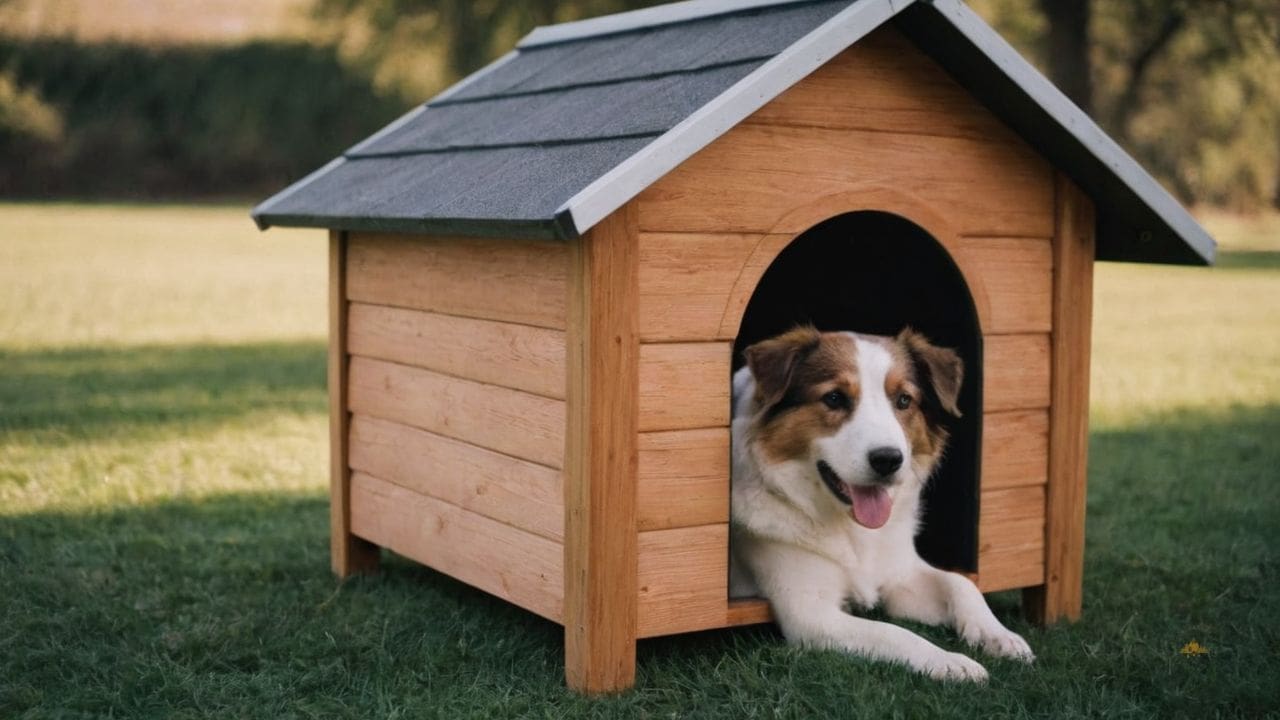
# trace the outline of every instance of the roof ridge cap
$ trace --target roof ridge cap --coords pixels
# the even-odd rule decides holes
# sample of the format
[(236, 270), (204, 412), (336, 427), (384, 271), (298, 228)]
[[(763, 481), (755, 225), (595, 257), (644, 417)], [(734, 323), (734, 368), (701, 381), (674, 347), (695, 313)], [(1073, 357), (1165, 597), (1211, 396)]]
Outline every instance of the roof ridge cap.
[[(815, 3), (824, 0), (686, 0), (630, 11), (538, 27), (520, 40), (516, 47), (521, 50), (654, 27), (677, 24), (705, 18), (732, 14), (760, 8)], [(847, 0), (851, 4), (859, 0)]]

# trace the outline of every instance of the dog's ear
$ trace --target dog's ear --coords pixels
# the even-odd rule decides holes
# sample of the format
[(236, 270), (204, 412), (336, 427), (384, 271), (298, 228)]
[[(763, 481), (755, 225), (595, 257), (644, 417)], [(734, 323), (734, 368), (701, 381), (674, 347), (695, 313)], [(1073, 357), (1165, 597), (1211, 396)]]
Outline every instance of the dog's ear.
[(795, 370), (805, 356), (818, 347), (820, 340), (820, 333), (813, 326), (800, 326), (778, 336), (749, 346), (744, 352), (747, 363), (756, 382), (756, 399), (761, 407), (771, 407), (784, 398)]
[(951, 349), (932, 345), (925, 336), (908, 327), (898, 334), (896, 340), (905, 350), (910, 358), (920, 379), (931, 391), (936, 398), (939, 406), (947, 413), (957, 418), (962, 416), (957, 404), (964, 373), (962, 359)]

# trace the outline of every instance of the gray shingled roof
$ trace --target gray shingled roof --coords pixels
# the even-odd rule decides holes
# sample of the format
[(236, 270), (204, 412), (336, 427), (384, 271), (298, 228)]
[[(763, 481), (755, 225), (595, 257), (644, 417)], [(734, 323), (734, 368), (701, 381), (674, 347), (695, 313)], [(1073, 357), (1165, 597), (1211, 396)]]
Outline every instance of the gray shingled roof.
[(1098, 257), (1103, 259), (1200, 264), (1213, 261), (1214, 242), (1185, 210), (1106, 135), (959, 0), (696, 0), (534, 30), (510, 53), (411, 112), (319, 170), (259, 205), (252, 213), (258, 224), (414, 232), (574, 238), (582, 233), (710, 142), (880, 25), (890, 21), (1032, 145), (1081, 185), (1098, 206)]

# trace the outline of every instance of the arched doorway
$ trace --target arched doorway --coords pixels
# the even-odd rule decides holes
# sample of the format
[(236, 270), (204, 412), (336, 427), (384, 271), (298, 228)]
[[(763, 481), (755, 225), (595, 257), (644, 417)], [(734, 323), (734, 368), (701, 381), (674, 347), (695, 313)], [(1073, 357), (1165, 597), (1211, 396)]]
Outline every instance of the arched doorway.
[(976, 573), (982, 406), (982, 332), (973, 296), (953, 258), (937, 240), (918, 225), (898, 215), (876, 211), (859, 211), (833, 217), (803, 232), (777, 255), (757, 284), (744, 313), (734, 345), (734, 371), (743, 364), (742, 351), (751, 344), (784, 331), (799, 323), (811, 323), (822, 330), (845, 330), (889, 336), (909, 325), (928, 336), (934, 343), (955, 349), (964, 361), (966, 376), (958, 403), (964, 417), (953, 422), (946, 456), (925, 491), (922, 529), (916, 544), (923, 558), (940, 567)]

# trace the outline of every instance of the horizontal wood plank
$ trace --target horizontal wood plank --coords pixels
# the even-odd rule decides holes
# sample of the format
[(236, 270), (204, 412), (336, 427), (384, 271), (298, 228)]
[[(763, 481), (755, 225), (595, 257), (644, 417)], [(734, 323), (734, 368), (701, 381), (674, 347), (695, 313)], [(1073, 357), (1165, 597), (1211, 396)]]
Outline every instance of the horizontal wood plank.
[(730, 303), (735, 284), (761, 240), (758, 234), (684, 234), (644, 233), (639, 236), (640, 249), (639, 290), (640, 329), (642, 341), (731, 340), (737, 329), (736, 324), (726, 332), (722, 327), (722, 320)]
[(352, 354), (415, 366), (463, 378), (511, 388), (559, 399), (565, 398), (565, 337), (563, 331), (517, 324), (446, 315), (395, 307), (351, 303), (348, 320), (348, 345)]
[(984, 340), (984, 375), (983, 379), (984, 411), (989, 412), (1046, 408), (1050, 403), (1050, 336), (1046, 334), (988, 336)]
[(350, 301), (405, 307), (447, 314), (564, 329), (566, 322), (568, 251), (566, 243), (534, 240), (398, 235), (371, 233), (352, 233), (349, 240), (347, 290)]
[(741, 598), (739, 599), (731, 599), (728, 604), (725, 623), (726, 627), (772, 622), (773, 618), (768, 601), (762, 598)]
[(504, 523), (562, 543), (564, 522), (562, 477), (559, 471), (395, 422), (357, 415), (351, 421), (350, 462), (352, 469), (384, 479), (421, 494), (433, 497)]
[(987, 238), (964, 238), (959, 245), (967, 270), (980, 272), (989, 310), (983, 330), (985, 335), (1024, 333), (1048, 333), (1051, 329), (1052, 295), (1052, 246), (1047, 239)]
[(979, 585), (985, 592), (1034, 585), (1044, 581), (1045, 518), (1045, 487), (1041, 485), (997, 490), (984, 490), (981, 497), (981, 514), (979, 524)]
[(979, 557), (979, 577), (977, 583), (980, 590), (985, 593), (1035, 586), (1043, 583), (1045, 578), (1044, 549), (1043, 546), (995, 550)]
[(638, 585), (638, 637), (647, 637), (693, 631), (723, 626), (727, 616), (728, 590), (728, 524), (717, 524), (696, 527), (644, 532), (639, 534)]
[(731, 342), (701, 343), (641, 344), (639, 360), (639, 428), (641, 432), (729, 426), (731, 378)]
[(730, 432), (728, 428), (703, 429), (641, 433), (639, 439), (638, 484), (638, 526), (641, 531), (729, 522), (730, 460)]
[(351, 358), (349, 374), (349, 408), (352, 412), (398, 422), (509, 455), (559, 469), (563, 467), (565, 427), (565, 402), (524, 392), (457, 378), (390, 362), (355, 356)]
[(1027, 155), (1033, 151), (939, 66), (894, 28), (885, 26), (872, 32), (754, 114), (751, 121), (789, 125), (873, 130), (891, 128), (898, 132), (981, 139), (1020, 146)]
[(1046, 512), (1045, 489), (1042, 485), (994, 490), (984, 490), (980, 497), (979, 554), (996, 549), (1043, 544), (1043, 528)]
[(749, 120), (737, 126), (640, 194), (640, 230), (656, 232), (802, 232), (807, 227), (787, 228), (777, 225), (791, 210), (818, 197), (838, 193), (851, 186), (870, 183), (909, 188), (949, 218), (959, 234), (995, 237), (1051, 237), (1053, 232), (1053, 188), (1051, 167), (1045, 162), (1004, 144), (964, 138), (928, 138), (902, 133), (754, 124)]
[(982, 476), (981, 485), (984, 491), (1004, 488), (1046, 484), (1048, 474), (1048, 444), (1049, 418), (1047, 410), (986, 413), (983, 418), (981, 467)]
[(352, 477), (351, 515), (353, 532), (359, 536), (554, 621), (561, 622), (563, 595), (563, 548), (561, 544), (357, 471)]

